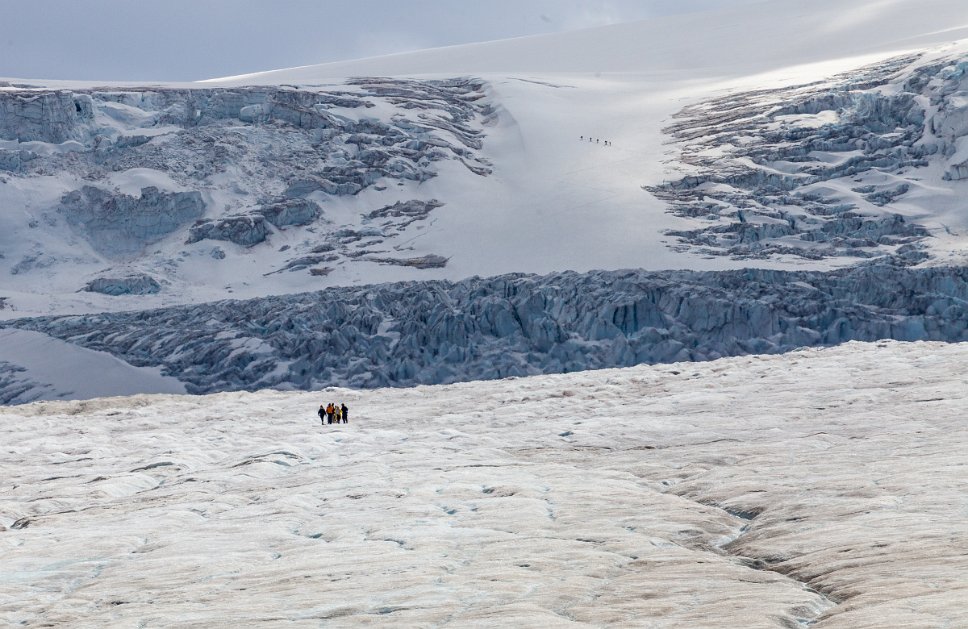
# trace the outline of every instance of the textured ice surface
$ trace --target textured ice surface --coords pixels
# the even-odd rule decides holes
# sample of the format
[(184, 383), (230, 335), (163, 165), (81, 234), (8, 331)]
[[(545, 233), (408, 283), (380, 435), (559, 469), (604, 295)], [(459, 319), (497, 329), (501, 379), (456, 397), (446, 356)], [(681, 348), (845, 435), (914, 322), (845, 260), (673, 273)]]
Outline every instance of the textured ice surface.
[[(156, 396), (46, 403), (0, 409), (0, 623), (12, 626), (320, 626), (715, 627), (796, 628), (962, 627), (968, 570), (966, 380), (966, 344), (851, 344), (839, 348), (681, 364), (401, 390), (237, 393), (200, 397)], [(314, 413), (320, 402), (343, 400), (351, 409), (349, 425), (321, 426)]]

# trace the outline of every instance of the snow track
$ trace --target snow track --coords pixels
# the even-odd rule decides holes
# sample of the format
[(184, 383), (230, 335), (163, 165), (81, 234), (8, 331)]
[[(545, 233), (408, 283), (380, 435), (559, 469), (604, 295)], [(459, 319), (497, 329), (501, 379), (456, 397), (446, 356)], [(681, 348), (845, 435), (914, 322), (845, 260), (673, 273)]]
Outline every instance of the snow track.
[[(397, 626), (646, 627), (810, 627), (960, 626), (968, 562), (965, 407), (967, 345), (887, 342), (765, 356), (399, 390), (156, 396), (39, 403), (0, 410), (0, 624), (77, 627), (250, 625), (328, 627), (392, 624)], [(319, 403), (343, 399), (351, 409), (351, 424), (321, 427), (314, 413)]]

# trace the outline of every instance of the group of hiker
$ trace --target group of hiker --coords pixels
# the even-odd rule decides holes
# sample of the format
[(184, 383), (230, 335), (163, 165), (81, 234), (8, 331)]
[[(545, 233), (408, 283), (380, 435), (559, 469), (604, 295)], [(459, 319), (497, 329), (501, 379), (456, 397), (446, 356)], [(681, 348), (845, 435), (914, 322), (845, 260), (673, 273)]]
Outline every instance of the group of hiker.
[(336, 404), (332, 402), (325, 406), (321, 404), (318, 411), (319, 416), (322, 424), (331, 424), (348, 423), (348, 408), (344, 403)]
[[(587, 139), (588, 142), (593, 142), (594, 140), (594, 143), (599, 144), (601, 139), (597, 138), (593, 139), (590, 135)], [(611, 146), (611, 142), (608, 140), (604, 140), (604, 145), (607, 146)], [(585, 136), (581, 135), (583, 136), (580, 136), (580, 140), (584, 141), (585, 140)]]

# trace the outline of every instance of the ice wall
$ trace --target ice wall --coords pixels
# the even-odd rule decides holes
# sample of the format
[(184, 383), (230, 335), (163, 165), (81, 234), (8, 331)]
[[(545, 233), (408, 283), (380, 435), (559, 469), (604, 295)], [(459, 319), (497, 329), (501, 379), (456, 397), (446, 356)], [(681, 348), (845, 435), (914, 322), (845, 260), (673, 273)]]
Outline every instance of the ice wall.
[(143, 188), (139, 197), (116, 193), (92, 186), (84, 186), (79, 190), (73, 191), (63, 196), (59, 210), (65, 216), (68, 223), (83, 233), (93, 248), (103, 255), (112, 258), (130, 256), (138, 253), (148, 244), (156, 242), (180, 228), (189, 222), (202, 216), (206, 206), (199, 191), (165, 193), (152, 186)]
[(360, 387), (402, 386), (563, 372), (661, 362), (710, 360), (724, 356), (783, 352), (799, 347), (878, 339), (968, 341), (968, 268), (909, 269), (887, 263), (827, 273), (750, 270), (723, 272), (663, 272), (625, 271), (504, 276), (458, 282), (410, 282), (138, 312), (15, 320), (4, 326), (40, 331), (87, 348), (107, 351), (136, 366), (160, 366), (195, 393), (268, 387), (310, 389), (333, 385)]

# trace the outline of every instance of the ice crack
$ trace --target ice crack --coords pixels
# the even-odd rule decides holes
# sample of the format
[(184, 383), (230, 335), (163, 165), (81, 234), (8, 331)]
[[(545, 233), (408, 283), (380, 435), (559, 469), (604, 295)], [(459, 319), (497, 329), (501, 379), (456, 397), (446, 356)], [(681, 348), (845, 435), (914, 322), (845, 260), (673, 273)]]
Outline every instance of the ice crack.
[(727, 537), (713, 545), (713, 550), (725, 556), (731, 557), (749, 569), (776, 574), (796, 583), (817, 598), (816, 604), (809, 606), (799, 606), (790, 610), (797, 627), (811, 627), (841, 603), (828, 596), (805, 581), (798, 578), (794, 573), (781, 570), (776, 564), (775, 558), (767, 557), (750, 557), (735, 550), (741, 540), (753, 530), (755, 520), (765, 511), (760, 509), (737, 509), (710, 502), (699, 501), (685, 496), (680, 496), (694, 502), (723, 511), (734, 521), (737, 527), (735, 535)]

